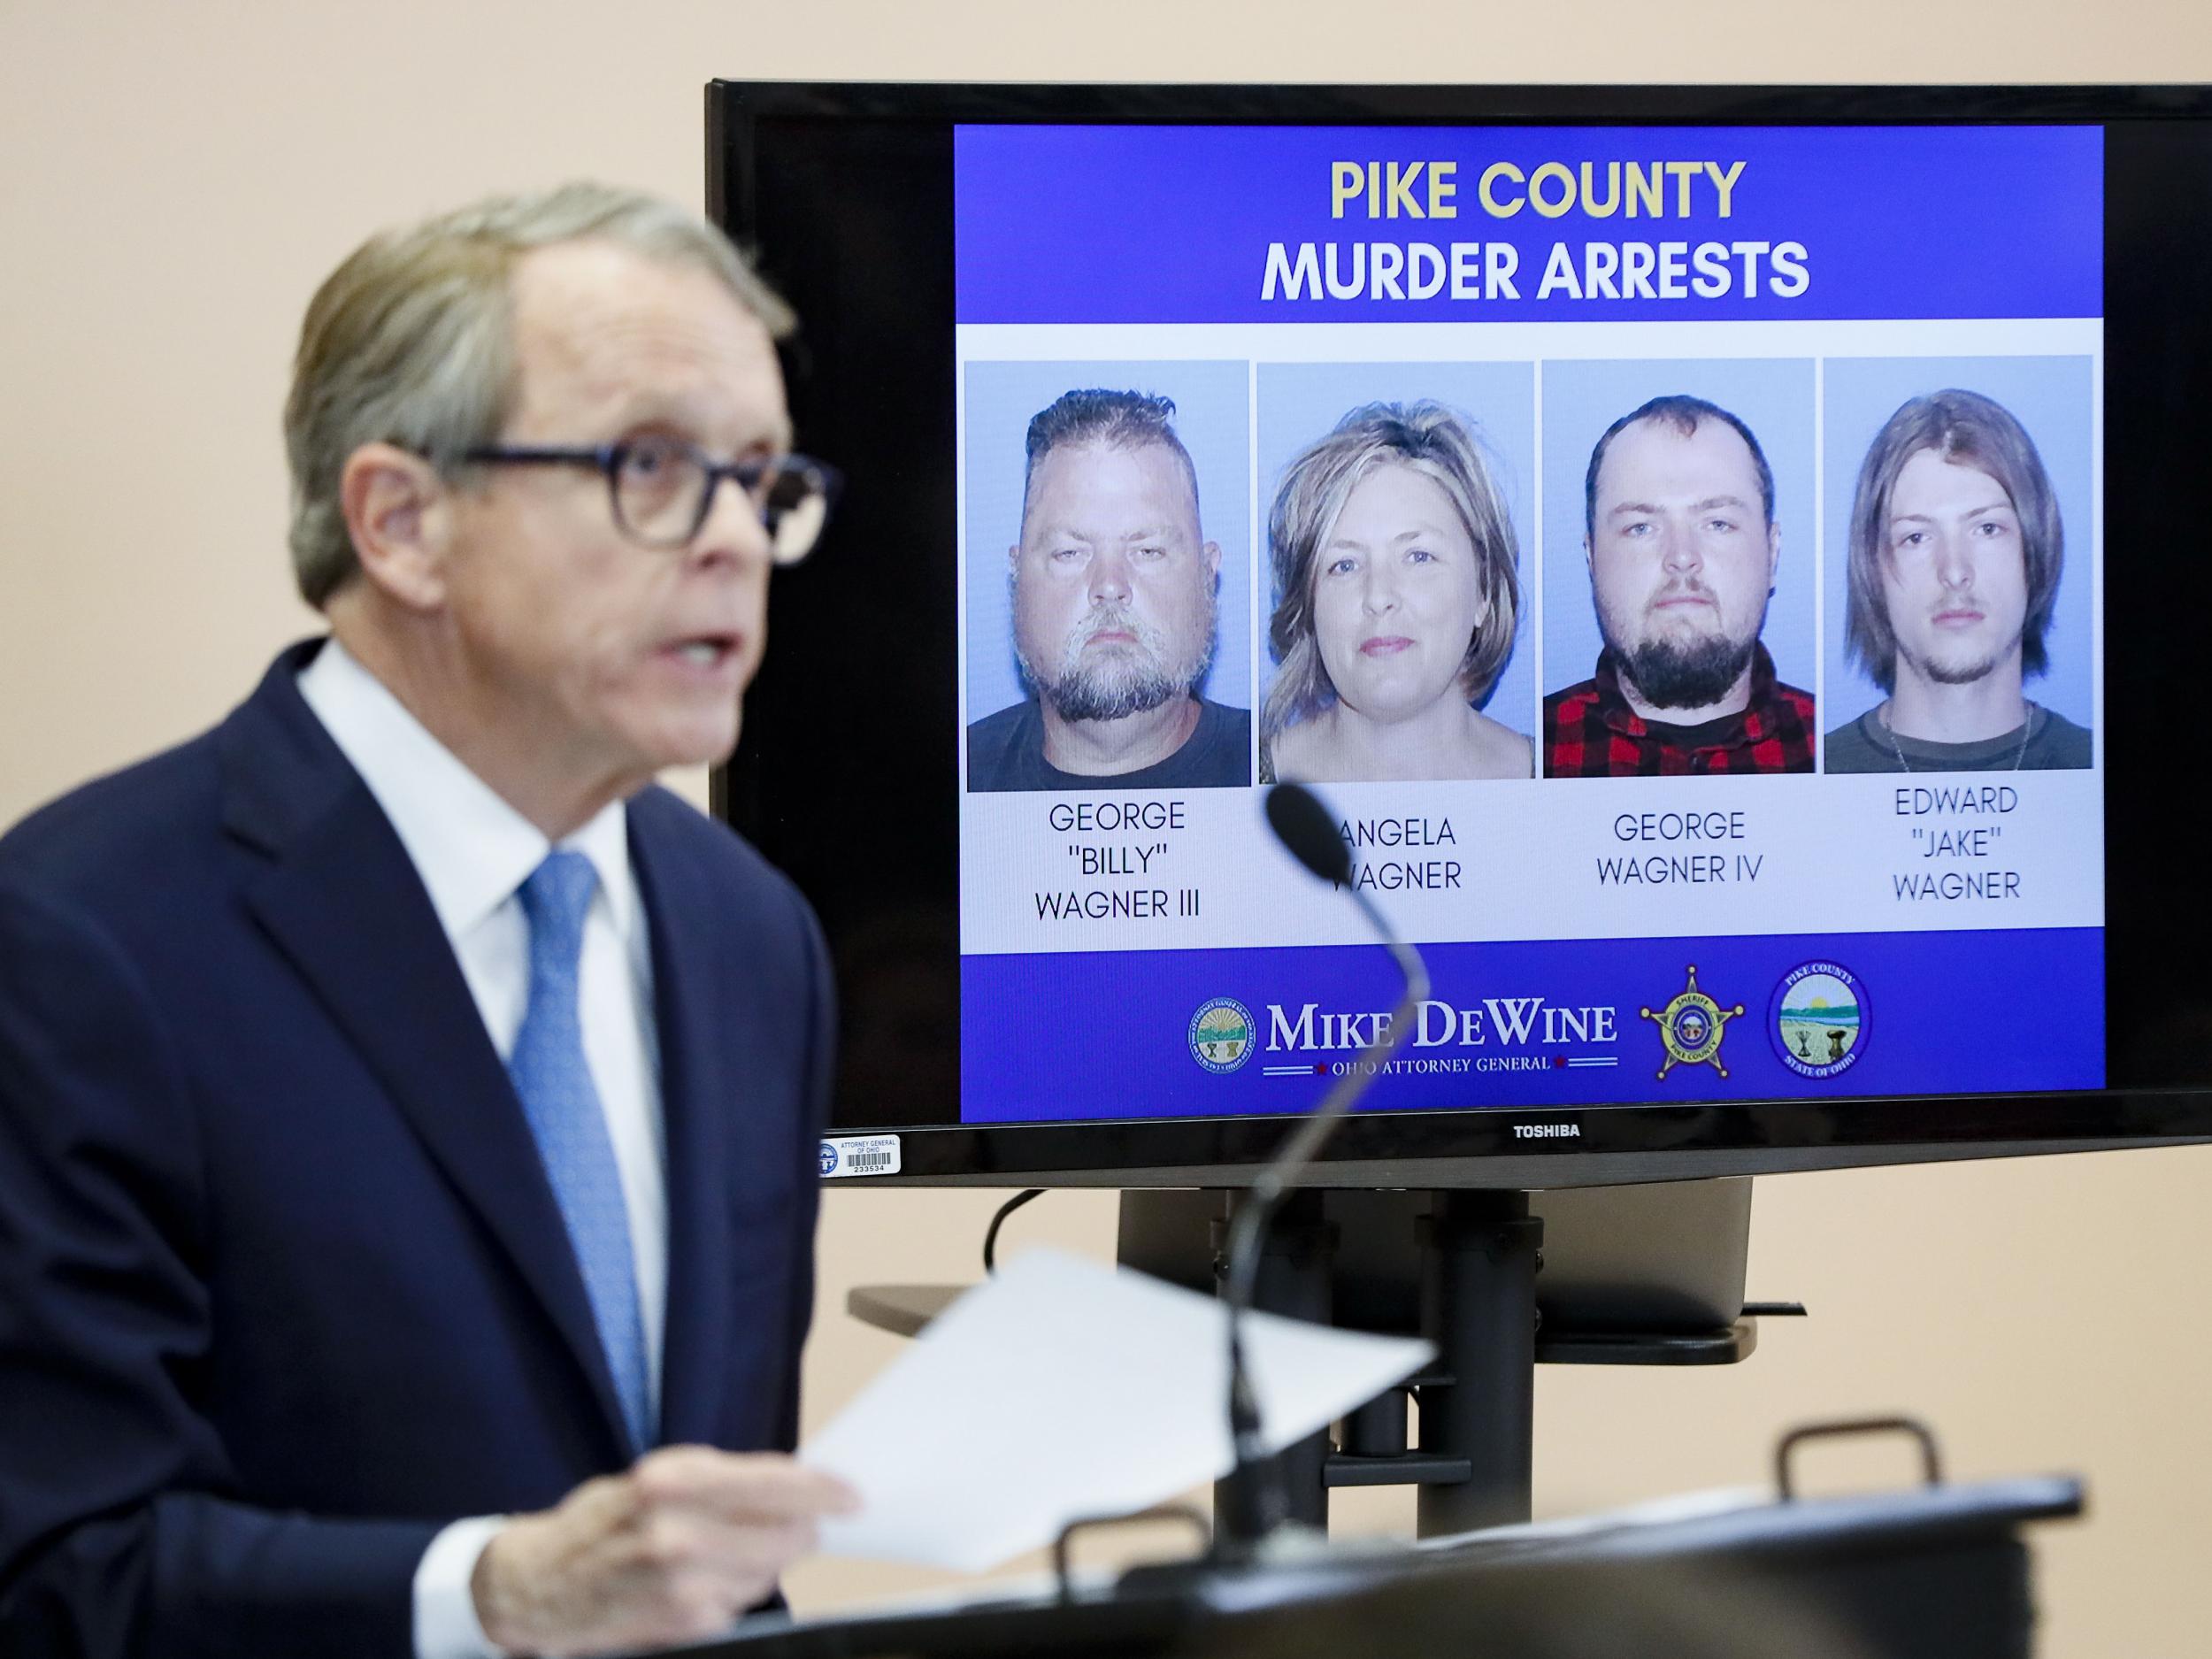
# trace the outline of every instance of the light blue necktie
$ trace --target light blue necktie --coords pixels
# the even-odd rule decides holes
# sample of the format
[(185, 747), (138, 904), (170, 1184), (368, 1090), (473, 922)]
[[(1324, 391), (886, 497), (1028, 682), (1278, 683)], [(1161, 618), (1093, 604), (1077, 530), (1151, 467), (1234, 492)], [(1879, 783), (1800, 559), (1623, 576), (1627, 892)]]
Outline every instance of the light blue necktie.
[(626, 1205), (605, 1116), (587, 1063), (579, 1014), (579, 979), (585, 921), (596, 885), (596, 869), (582, 853), (556, 849), (545, 858), (518, 891), (530, 930), (530, 981), (526, 1012), (507, 1066), (534, 1138), (578, 1262), (620, 1405), (637, 1451), (654, 1444), (654, 1426)]

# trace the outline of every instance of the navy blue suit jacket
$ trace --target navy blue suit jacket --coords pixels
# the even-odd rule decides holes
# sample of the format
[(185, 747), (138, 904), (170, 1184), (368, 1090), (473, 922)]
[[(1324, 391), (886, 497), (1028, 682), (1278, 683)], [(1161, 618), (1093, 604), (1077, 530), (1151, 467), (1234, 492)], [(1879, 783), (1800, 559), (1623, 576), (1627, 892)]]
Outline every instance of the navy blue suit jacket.
[[(456, 1517), (540, 1509), (626, 1460), (621, 1419), (581, 1279), (524, 1117), (424, 888), (388, 819), (296, 689), (312, 642), (282, 656), (251, 697), (211, 733), (61, 799), (0, 839), (0, 1650), (10, 1654), (403, 1655), (411, 1652), (411, 1578), (435, 1530)], [(798, 1355), (810, 1313), (817, 1144), (833, 1056), (833, 995), (818, 929), (797, 891), (736, 836), (660, 789), (630, 803), (629, 839), (651, 933), (667, 1149), (669, 1258), (662, 1416), (664, 1440), (751, 1450), (794, 1444)]]

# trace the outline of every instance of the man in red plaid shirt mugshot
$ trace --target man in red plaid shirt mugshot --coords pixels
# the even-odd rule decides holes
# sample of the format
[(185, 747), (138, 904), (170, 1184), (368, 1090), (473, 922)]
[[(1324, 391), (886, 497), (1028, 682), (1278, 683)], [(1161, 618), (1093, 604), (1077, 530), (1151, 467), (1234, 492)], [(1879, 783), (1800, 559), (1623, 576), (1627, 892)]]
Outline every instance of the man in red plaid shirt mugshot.
[(1740, 419), (1707, 400), (1679, 395), (1656, 397), (1611, 425), (1594, 446), (1586, 479), (1586, 552), (1603, 647), (1594, 678), (1547, 696), (1544, 706), (1545, 775), (1554, 777), (1662, 776), (1813, 771), (1816, 704), (1810, 694), (1780, 682), (1761, 638), (1780, 549), (1771, 471), (1755, 435)]

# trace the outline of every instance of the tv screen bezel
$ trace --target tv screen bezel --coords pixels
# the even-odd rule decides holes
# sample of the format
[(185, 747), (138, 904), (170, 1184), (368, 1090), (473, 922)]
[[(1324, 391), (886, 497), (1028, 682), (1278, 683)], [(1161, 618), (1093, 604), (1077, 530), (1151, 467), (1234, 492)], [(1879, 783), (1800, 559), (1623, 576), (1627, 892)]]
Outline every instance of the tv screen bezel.
[[(1317, 1185), (1542, 1187), (2212, 1141), (2212, 1057), (2193, 1069), (2178, 1049), (2185, 1033), (2212, 1030), (2212, 996), (2177, 991), (2154, 1016), (2147, 1007), (2186, 956), (2189, 913), (2212, 915), (2212, 873), (2156, 878), (2144, 857), (2173, 804), (2154, 772), (2149, 735), (2134, 733), (2107, 657), (2107, 1055), (2119, 1013), (2137, 1081), (2097, 1091), (2062, 1093), (1362, 1112), (1342, 1125), (1315, 1178)], [(784, 284), (805, 322), (784, 356), (805, 442), (816, 442), (805, 403), (836, 392), (816, 382), (808, 344), (846, 320), (813, 305), (762, 211), (762, 131), (879, 128), (943, 148), (949, 206), (951, 128), (968, 123), (1656, 126), (2084, 123), (2115, 128), (2171, 123), (2185, 150), (2200, 139), (2205, 178), (2212, 180), (2212, 88), (2188, 86), (1657, 86), (956, 84), (713, 81), (706, 88), (708, 210)], [(1241, 1185), (1279, 1143), (1286, 1120), (1271, 1116), (1011, 1124), (833, 1122), (833, 1134), (896, 1133), (902, 1150), (896, 1184), (1163, 1187)], [(772, 649), (738, 754), (712, 777), (713, 810), (776, 857), (803, 835), (776, 748), (795, 731), (790, 672)], [(2139, 392), (2125, 376), (2154, 357), (2139, 342), (2194, 327), (2167, 402), (2185, 395), (2188, 363), (2212, 364), (2212, 323), (2139, 303), (2157, 282), (2107, 259), (2107, 455)], [(2212, 195), (2193, 222), (2157, 219), (2126, 161), (2108, 164), (2107, 248), (2116, 225), (2170, 259), (2212, 270)], [(2133, 585), (2108, 583), (2106, 633), (2139, 617), (2157, 632), (2155, 662), (2186, 663), (2173, 588), (2201, 593), (2212, 615), (2212, 578), (2170, 573), (2163, 613)], [(949, 295), (951, 222), (945, 213), (941, 241), (902, 250)], [(946, 304), (937, 334), (907, 333), (908, 350), (941, 350), (950, 387), (954, 318)], [(824, 909), (836, 897), (819, 872), (801, 883)], [(949, 401), (941, 413), (943, 468), (952, 468)], [(780, 628), (798, 584), (787, 580), (775, 602)], [(1539, 1122), (1572, 1132), (1530, 1138), (1513, 1132)], [(954, 527), (941, 526), (948, 588)], [(2108, 487), (2105, 533), (2112, 546), (2116, 514)], [(834, 236), (839, 203), (820, 204)], [(2212, 444), (2212, 416), (2194, 425)]]

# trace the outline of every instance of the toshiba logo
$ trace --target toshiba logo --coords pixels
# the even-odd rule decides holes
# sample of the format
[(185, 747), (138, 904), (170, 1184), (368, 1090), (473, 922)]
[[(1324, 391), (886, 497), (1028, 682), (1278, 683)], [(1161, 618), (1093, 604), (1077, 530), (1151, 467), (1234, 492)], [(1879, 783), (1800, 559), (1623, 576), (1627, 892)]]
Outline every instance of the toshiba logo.
[(1546, 1124), (1542, 1125), (1512, 1125), (1513, 1134), (1519, 1139), (1568, 1137), (1578, 1138), (1580, 1134), (1579, 1125), (1573, 1124)]

